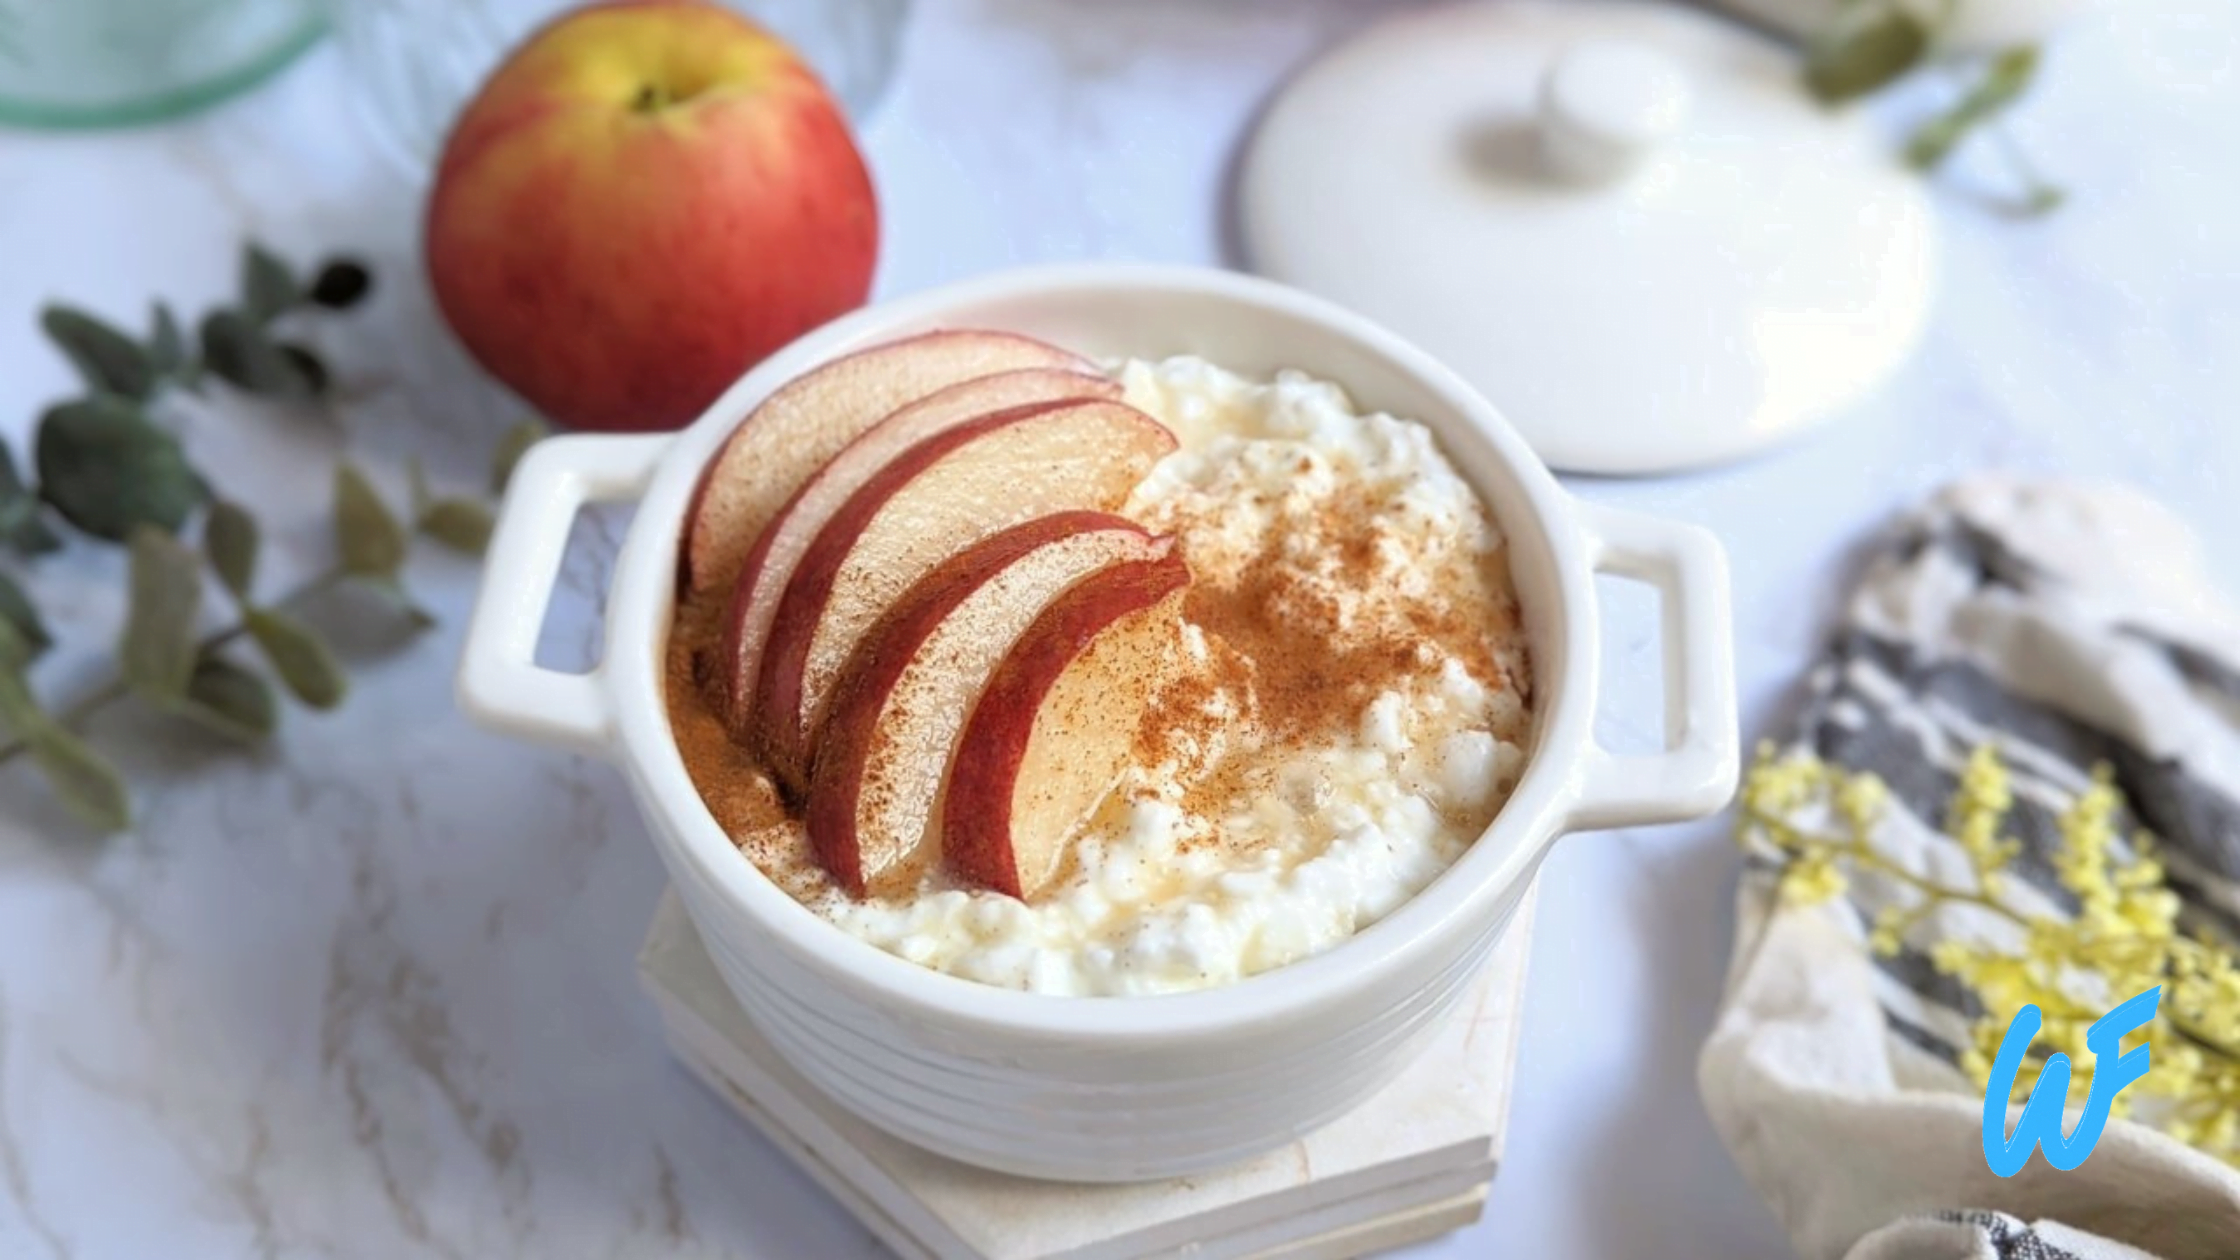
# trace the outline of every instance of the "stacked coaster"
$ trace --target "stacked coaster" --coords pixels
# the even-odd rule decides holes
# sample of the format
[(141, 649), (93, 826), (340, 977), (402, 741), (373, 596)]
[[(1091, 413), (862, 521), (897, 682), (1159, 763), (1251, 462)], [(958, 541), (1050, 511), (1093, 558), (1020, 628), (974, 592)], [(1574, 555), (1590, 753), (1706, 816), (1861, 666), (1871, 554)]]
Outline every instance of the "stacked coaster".
[(1315, 1260), (1356, 1256), (1436, 1236), (1477, 1221), (1499, 1161), (1510, 1095), (1532, 918), (1528, 900), (1449, 1026), (1405, 1074), (1354, 1113), (1258, 1159), (1213, 1173), (1147, 1184), (1091, 1185), (1045, 1182), (988, 1172), (919, 1149), (872, 1127), (830, 1101), (785, 1064), (751, 1024), (725, 986), (674, 895), (663, 900), (639, 959), (641, 979), (662, 1013), (671, 1047), (688, 1066), (905, 1260), (1124, 1260), (1184, 1253), (1196, 1259)]

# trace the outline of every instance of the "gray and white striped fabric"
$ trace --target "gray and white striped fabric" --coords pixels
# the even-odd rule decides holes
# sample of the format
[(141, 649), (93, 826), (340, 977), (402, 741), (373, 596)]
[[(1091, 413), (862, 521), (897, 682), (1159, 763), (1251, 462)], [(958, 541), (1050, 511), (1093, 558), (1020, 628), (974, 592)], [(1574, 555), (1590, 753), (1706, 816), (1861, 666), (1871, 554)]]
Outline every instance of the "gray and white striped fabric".
[(1956, 1212), (1904, 1219), (1876, 1231), (1853, 1248), (1847, 1260), (2155, 1260), (2150, 1253), (2047, 1221), (2032, 1226), (2002, 1212)]
[[(2100, 762), (2112, 766), (2140, 824), (2164, 838), (2162, 854), (2190, 921), (2240, 937), (2240, 616), (2205, 579), (2196, 541), (2159, 505), (2121, 488), (1996, 477), (1957, 483), (1899, 522), (1869, 554), (1825, 658), (1813, 671), (1787, 742), (1888, 782), (1893, 806), (1876, 843), (1918, 873), (1959, 881), (1967, 858), (1937, 827), (1972, 748), (1998, 744), (2015, 782), (2012, 834), (2023, 846), (2007, 896), (2037, 908), (2074, 910), (2049, 861), (2059, 840), (2054, 818)], [(1994, 934), (1998, 925), (1960, 908), (1920, 925), (1894, 959), (1867, 949), (1867, 925), (1896, 890), (1863, 878), (1837, 903), (1797, 910), (1776, 905), (1770, 866), (1755, 862), (1743, 879), (1725, 1006), (1700, 1058), (1699, 1081), (1711, 1117), (1747, 1177), (1767, 1200), (1807, 1260), (1941, 1260), (1945, 1257), (2240, 1259), (2240, 1172), (2138, 1124), (2114, 1120), (2085, 1165), (2064, 1173), (2035, 1158), (2011, 1180), (1989, 1172), (1980, 1135), (1981, 1092), (1955, 1066), (1976, 1009), (1972, 995), (1930, 967), (1927, 950), (1943, 933)]]

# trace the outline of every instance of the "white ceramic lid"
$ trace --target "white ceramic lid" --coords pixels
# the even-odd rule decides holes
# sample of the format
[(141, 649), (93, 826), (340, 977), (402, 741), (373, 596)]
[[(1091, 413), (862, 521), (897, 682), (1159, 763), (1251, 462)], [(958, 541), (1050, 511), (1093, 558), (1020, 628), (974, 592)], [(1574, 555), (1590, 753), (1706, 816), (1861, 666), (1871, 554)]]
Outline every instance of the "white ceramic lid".
[(1483, 0), (1389, 19), (1310, 67), (1272, 105), (1245, 155), (1239, 178), (1239, 224), (1255, 268), (1353, 307), (1441, 357), (1502, 409), (1550, 464), (1566, 470), (1618, 474), (1668, 471), (1743, 457), (1830, 415), (1864, 395), (1904, 359), (1924, 323), (1936, 252), (1926, 197), (1878, 137), (1853, 118), (1827, 113), (1801, 91), (1795, 56), (1729, 23), (1681, 7), (1588, 0)]

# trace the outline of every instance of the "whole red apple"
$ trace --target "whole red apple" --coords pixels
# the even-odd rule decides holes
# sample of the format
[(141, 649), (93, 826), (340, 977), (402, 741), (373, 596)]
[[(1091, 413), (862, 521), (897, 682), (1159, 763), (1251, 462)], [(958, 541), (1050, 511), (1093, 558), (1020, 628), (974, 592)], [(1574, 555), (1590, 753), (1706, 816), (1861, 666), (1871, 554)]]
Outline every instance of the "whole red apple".
[(429, 272), (442, 314), (483, 367), (560, 425), (595, 430), (669, 430), (690, 421), (742, 372), (798, 335), (865, 301), (877, 252), (877, 209), (871, 181), (837, 104), (787, 46), (743, 17), (702, 0), (622, 0), (570, 12), (535, 34), (500, 66), (460, 117), (441, 157), (425, 221)]

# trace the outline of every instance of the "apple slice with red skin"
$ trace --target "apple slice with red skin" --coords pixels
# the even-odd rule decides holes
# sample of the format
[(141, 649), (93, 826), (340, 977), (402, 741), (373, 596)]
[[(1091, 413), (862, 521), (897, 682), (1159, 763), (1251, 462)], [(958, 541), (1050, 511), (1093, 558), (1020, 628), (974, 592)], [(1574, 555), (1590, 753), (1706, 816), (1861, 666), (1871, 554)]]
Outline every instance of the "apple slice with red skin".
[[(1027, 405), (1093, 398), (1118, 399), (1122, 387), (1109, 377), (1045, 368), (1004, 372), (963, 381), (903, 405), (852, 441), (810, 478), (763, 529), (742, 565), (724, 623), (726, 637), (706, 676), (716, 679), (716, 693), (727, 707), (740, 699), (751, 699), (780, 598), (810, 544), (848, 499), (894, 458), (926, 438), (995, 412)], [(741, 713), (734, 725), (743, 725), (749, 716)]]
[(944, 561), (903, 595), (863, 639), (843, 671), (818, 741), (805, 818), (810, 845), (834, 880), (856, 897), (907, 892), (940, 849), (936, 823), (943, 780), (976, 695), (1019, 637), (1066, 588), (1111, 565), (1160, 559), (1173, 551), (1172, 538), (1155, 538), (1130, 520), (1105, 513), (1073, 510), (1035, 518), (985, 538)]
[(1176, 446), (1174, 435), (1154, 419), (1120, 402), (1095, 400), (1030, 405), (985, 416), (929, 437), (896, 456), (847, 500), (812, 541), (778, 603), (751, 705), (732, 696), (733, 737), (758, 740), (776, 778), (797, 796), (806, 787), (815, 738), (832, 686), (866, 631), (908, 589), (950, 555), (1010, 525), (1059, 510), (1116, 510), (1153, 464)]
[(1158, 558), (1114, 565), (1081, 580), (1050, 603), (1020, 637), (986, 681), (958, 738), (940, 810), (941, 851), (951, 873), (964, 880), (1023, 900), (1037, 896), (1059, 870), (1067, 841), (1111, 789), (1128, 762), (1143, 712), (1179, 662), (1181, 603), (1191, 575), (1178, 550)]
[(720, 611), (752, 546), (790, 496), (851, 441), (903, 404), (962, 381), (999, 372), (1040, 368), (1096, 373), (1095, 365), (1078, 355), (1018, 334), (979, 330), (943, 330), (879, 345), (835, 359), (780, 386), (748, 415), (707, 465), (688, 511), (685, 544), (680, 553), (680, 586), (695, 603), (712, 594)]

